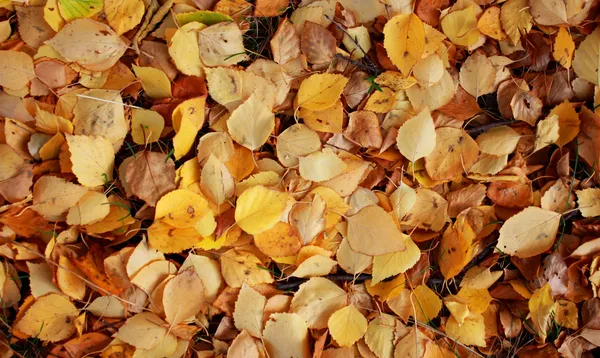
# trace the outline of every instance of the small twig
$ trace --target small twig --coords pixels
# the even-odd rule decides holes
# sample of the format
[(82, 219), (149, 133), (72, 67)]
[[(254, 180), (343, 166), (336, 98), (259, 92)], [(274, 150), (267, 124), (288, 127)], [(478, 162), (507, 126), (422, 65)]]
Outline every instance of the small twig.
[(479, 126), (467, 129), (466, 131), (471, 135), (477, 135), (482, 133), (492, 128), (513, 124), (518, 121), (514, 120), (499, 120), (501, 121), (496, 121)]
[[(373, 277), (369, 274), (362, 273), (358, 275), (344, 274), (332, 274), (325, 276), (325, 278), (332, 281), (353, 282), (362, 282)], [(276, 289), (284, 291), (297, 289), (300, 285), (309, 279), (297, 278), (291, 278), (287, 281), (283, 281), (276, 284)]]
[(356, 60), (347, 57), (343, 55), (338, 53), (333, 57), (340, 59), (342, 59), (349, 62), (354, 65), (363, 69), (377, 73), (381, 72), (377, 67), (373, 67)]

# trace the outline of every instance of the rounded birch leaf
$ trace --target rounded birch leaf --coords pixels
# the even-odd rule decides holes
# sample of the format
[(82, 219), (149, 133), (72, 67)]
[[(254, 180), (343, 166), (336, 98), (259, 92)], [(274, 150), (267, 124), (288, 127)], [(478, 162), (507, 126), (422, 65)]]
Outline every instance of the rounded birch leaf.
[[(204, 305), (204, 295), (205, 291), (203, 281), (193, 268), (189, 268), (181, 271), (174, 277), (167, 282), (164, 288), (162, 302), (164, 309), (166, 321), (174, 326), (188, 319), (193, 317), (201, 310)], [(193, 298), (186, 298), (190, 293), (194, 294)]]
[(70, 301), (66, 296), (50, 293), (50, 294), (40, 297), (26, 310), (23, 316), (18, 319), (14, 326), (15, 329), (23, 333), (29, 337), (35, 337), (43, 341), (47, 341), (54, 342), (64, 340), (72, 336), (76, 332), (75, 320), (78, 315), (78, 310)]
[(359, 310), (353, 305), (349, 305), (339, 310), (332, 314), (328, 321), (328, 328), (331, 335), (338, 345), (342, 347), (350, 347), (357, 341), (364, 336), (367, 330), (368, 326), (367, 320)]
[(406, 235), (400, 232), (393, 219), (385, 210), (375, 204), (361, 209), (357, 214), (352, 216), (347, 219), (348, 225), (347, 239), (354, 251), (367, 255), (376, 256), (406, 250), (405, 241)]
[(551, 248), (554, 243), (559, 226), (561, 215), (555, 212), (535, 207), (529, 207), (506, 220), (500, 229), (499, 234), (500, 234), (497, 246), (503, 253), (523, 258), (531, 257), (542, 253)]
[(428, 109), (425, 109), (404, 123), (398, 131), (396, 143), (400, 153), (408, 159), (413, 162), (430, 154), (434, 149), (436, 145), (436, 132), (431, 114)]

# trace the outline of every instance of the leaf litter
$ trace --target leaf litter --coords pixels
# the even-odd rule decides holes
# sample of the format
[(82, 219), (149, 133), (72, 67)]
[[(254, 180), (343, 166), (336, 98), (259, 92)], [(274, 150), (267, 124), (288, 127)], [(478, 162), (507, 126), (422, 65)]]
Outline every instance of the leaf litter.
[(0, 350), (2, 357), (358, 357), (592, 357), (600, 352), (600, 239), (600, 112), (600, 29), (594, 24), (600, 10), (593, 0), (513, 0), (503, 1), (441, 0), (195, 0), (191, 1), (121, 0), (34, 0), (0, 2), (0, 297), (2, 304)]

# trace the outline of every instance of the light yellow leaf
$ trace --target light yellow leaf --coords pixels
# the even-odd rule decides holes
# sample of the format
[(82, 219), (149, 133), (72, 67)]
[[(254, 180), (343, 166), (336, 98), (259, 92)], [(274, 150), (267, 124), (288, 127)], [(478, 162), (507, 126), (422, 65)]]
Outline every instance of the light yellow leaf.
[(200, 184), (204, 194), (215, 204), (222, 204), (234, 195), (235, 189), (235, 185), (234, 180), (225, 164), (220, 161), (215, 156), (211, 154), (201, 171), (201, 179)]
[(222, 285), (223, 279), (221, 275), (219, 263), (215, 260), (213, 260), (205, 256), (197, 255), (190, 253), (178, 271), (181, 272), (193, 266), (195, 271), (200, 277), (202, 280), (204, 288), (205, 297), (208, 302), (213, 302), (217, 296)]
[(86, 311), (98, 317), (115, 318), (126, 318), (126, 311), (123, 303), (113, 296), (100, 296), (94, 300), (86, 307)]
[(436, 141), (436, 133), (432, 117), (429, 110), (425, 109), (404, 123), (398, 131), (397, 142), (397, 146), (401, 154), (412, 162), (413, 162), (428, 155), (434, 150)]
[(199, 247), (205, 238), (202, 237), (195, 227), (177, 228), (164, 222), (163, 220), (155, 220), (148, 229), (148, 238), (151, 246), (164, 253), (176, 253), (195, 247)]
[(276, 152), (278, 160), (286, 167), (296, 167), (299, 163), (299, 158), (312, 153), (320, 149), (321, 145), (320, 139), (317, 133), (308, 126), (303, 124), (294, 124), (281, 133), (277, 138)]
[(104, 0), (104, 11), (109, 25), (114, 29), (117, 34), (121, 35), (136, 27), (141, 21), (144, 15), (145, 6), (143, 1), (139, 0)]
[(76, 175), (78, 180), (82, 185), (91, 187), (103, 185), (113, 180), (114, 158), (114, 152), (112, 144), (106, 139), (102, 137), (77, 135), (71, 135), (67, 134), (66, 137), (71, 155), (72, 171)]
[(531, 318), (535, 332), (541, 339), (546, 340), (547, 332), (550, 327), (550, 320), (553, 312), (554, 302), (552, 295), (552, 289), (549, 283), (546, 284), (533, 293), (533, 294), (529, 300), (528, 304), (530, 312), (529, 315)]
[(487, 154), (498, 156), (512, 154), (515, 150), (520, 139), (521, 135), (508, 126), (499, 126), (491, 129), (478, 136), (476, 140), (477, 143), (481, 152)]
[(537, 123), (535, 142), (534, 152), (535, 152), (547, 146), (556, 142), (559, 138), (559, 117), (555, 114), (550, 114), (546, 119), (542, 120)]
[(384, 46), (390, 59), (394, 65), (399, 68), (403, 75), (407, 76), (414, 65), (421, 57), (424, 51), (425, 43), (425, 31), (423, 23), (419, 17), (413, 13), (409, 14), (400, 14), (395, 16), (387, 22), (383, 30), (384, 36)]
[(6, 144), (0, 144), (0, 181), (3, 181), (12, 177), (16, 175), (24, 164), (25, 164), (25, 160), (12, 148)]
[[(408, 297), (411, 291), (405, 290), (406, 282), (404, 275), (399, 275), (392, 280), (388, 281), (384, 281), (372, 286), (370, 280), (365, 281), (365, 286), (369, 294), (373, 296), (377, 296), (381, 302), (385, 302), (404, 295), (405, 292), (409, 294), (405, 297), (402, 297), (402, 300), (410, 306), (410, 302)], [(399, 313), (395, 311), (398, 314), (404, 319), (404, 316)], [(407, 314), (406, 317), (407, 319), (410, 314)], [(410, 310), (412, 313), (412, 308)]]
[(328, 326), (329, 332), (338, 345), (342, 347), (350, 347), (357, 341), (364, 336), (367, 330), (368, 326), (367, 320), (359, 310), (353, 305), (349, 305), (339, 310), (332, 314), (328, 321)]
[(397, 218), (400, 220), (409, 212), (411, 211), (417, 200), (417, 196), (415, 190), (407, 185), (401, 182), (397, 189), (390, 195), (390, 201), (393, 208), (393, 211)]
[(38, 106), (36, 106), (36, 128), (40, 131), (44, 133), (50, 134), (63, 133), (73, 134), (73, 123), (70, 121), (62, 117), (49, 112), (42, 109)]
[(143, 145), (156, 142), (160, 139), (160, 136), (164, 128), (164, 119), (158, 112), (150, 110), (134, 108), (132, 111), (131, 135), (133, 140), (136, 144)]
[(336, 254), (336, 258), (341, 268), (345, 271), (351, 274), (357, 274), (367, 269), (372, 264), (373, 260), (372, 256), (364, 255), (354, 251), (350, 246), (347, 239), (344, 238), (340, 244), (338, 250)]
[(66, 220), (68, 225), (85, 225), (97, 222), (105, 218), (110, 213), (110, 205), (107, 197), (102, 193), (93, 191), (89, 191), (82, 197), (75, 206), (71, 207), (68, 211)]
[(449, 318), (446, 324), (446, 333), (450, 337), (466, 345), (473, 345), (482, 347), (486, 347), (485, 336), (485, 326), (484, 317), (480, 314), (476, 313), (472, 313), (464, 320), (463, 324), (459, 324), (453, 316)]
[(532, 17), (529, 10), (529, 4), (527, 0), (508, 0), (501, 8), (501, 14), (500, 16), (502, 27), (507, 34), (513, 45), (516, 45), (520, 43), (521, 36), (526, 34), (532, 29)]
[(65, 21), (60, 13), (58, 0), (48, 0), (44, 7), (44, 19), (53, 30), (57, 32), (61, 30), (65, 23)]
[(571, 67), (573, 56), (575, 49), (575, 44), (568, 31), (566, 27), (560, 27), (557, 34), (554, 42), (553, 51), (552, 55), (555, 61), (559, 62), (564, 68), (568, 69)]
[(168, 77), (162, 70), (151, 67), (142, 67), (134, 65), (132, 67), (135, 74), (142, 83), (143, 89), (148, 96), (153, 99), (158, 99), (171, 97), (171, 84)]
[(478, 159), (479, 150), (476, 142), (464, 130), (448, 127), (441, 127), (436, 130), (436, 144), (434, 149), (430, 154), (425, 157), (425, 166), (427, 173), (432, 180), (448, 180), (453, 178), (468, 170)]
[(353, 250), (362, 254), (375, 256), (387, 254), (406, 250), (405, 239), (406, 235), (400, 232), (394, 220), (385, 210), (378, 206), (374, 205), (363, 208), (355, 215), (348, 218), (348, 229), (347, 238)]
[[(172, 325), (176, 325), (190, 318), (192, 318), (201, 310), (204, 305), (204, 296), (205, 290), (202, 280), (193, 267), (188, 269), (181, 271), (174, 277), (167, 282), (164, 288), (162, 300), (166, 321)], [(194, 299), (183, 299), (192, 292), (194, 293)]]
[(2, 86), (12, 90), (19, 90), (28, 85), (30, 81), (36, 77), (33, 65), (33, 59), (27, 54), (23, 52), (13, 51), (0, 51), (0, 86)]
[(163, 328), (163, 322), (156, 314), (148, 312), (143, 312), (128, 318), (124, 325), (120, 327), (116, 335), (117, 338), (139, 349), (145, 349), (150, 350), (160, 345), (167, 335), (168, 326)]
[(303, 203), (296, 203), (290, 213), (289, 221), (292, 226), (298, 233), (303, 245), (306, 245), (312, 241), (320, 233), (325, 230), (326, 222), (324, 217), (326, 210), (326, 203), (319, 195), (315, 195), (311, 202)]
[(51, 293), (61, 294), (61, 290), (53, 284), (53, 273), (48, 264), (44, 262), (37, 264), (31, 262), (27, 262), (26, 265), (29, 272), (30, 283), (31, 293), (36, 299)]
[(361, 59), (368, 53), (371, 48), (371, 43), (369, 31), (366, 27), (361, 25), (361, 26), (350, 28), (347, 29), (342, 39), (342, 41), (348, 52), (352, 54), (352, 58)]
[(107, 90), (94, 89), (81, 93), (81, 97), (78, 96), (77, 101), (72, 112), (75, 116), (73, 122), (75, 129), (73, 134), (90, 136), (94, 135), (103, 137), (108, 140), (113, 144), (119, 143), (127, 135), (129, 128), (125, 118), (123, 101), (119, 91), (113, 90)]
[(303, 179), (309, 180), (317, 182), (322, 182), (330, 179), (342, 173), (347, 167), (343, 160), (336, 155), (331, 148), (326, 148), (318, 152), (315, 152), (307, 156), (299, 158), (299, 172)]
[(568, 22), (567, 15), (567, 11), (565, 2), (558, 0), (538, 0), (530, 2), (530, 11), (536, 23), (540, 25), (551, 26), (565, 24)]
[(500, 235), (497, 246), (503, 253), (523, 258), (538, 255), (551, 248), (554, 242), (560, 222), (561, 215), (557, 213), (536, 207), (528, 207), (519, 213), (509, 218), (502, 226), (499, 232)]
[(75, 19), (82, 18), (88, 18), (93, 16), (101, 11), (103, 6), (103, 0), (92, 0), (83, 2), (76, 0), (58, 0), (58, 7), (60, 14), (62, 18), (69, 22)]
[(343, 127), (343, 119), (344, 110), (343, 105), (339, 99), (332, 106), (326, 109), (318, 111), (312, 111), (305, 108), (301, 108), (297, 115), (305, 120), (303, 121), (307, 126), (316, 131), (330, 133), (342, 133)]
[(271, 111), (257, 96), (253, 94), (241, 105), (233, 112), (227, 122), (227, 126), (230, 134), (234, 141), (251, 150), (255, 150), (261, 147), (267, 141), (275, 126), (274, 115)]
[(288, 194), (268, 189), (259, 185), (246, 190), (237, 200), (235, 212), (235, 219), (237, 224), (246, 232), (253, 235), (258, 234), (272, 227), (277, 223), (287, 204)]
[(589, 217), (600, 216), (600, 189), (596, 188), (586, 188), (588, 189), (576, 190), (578, 208), (582, 216), (587, 218)]
[(234, 154), (234, 146), (231, 138), (227, 132), (211, 132), (200, 137), (197, 149), (197, 158), (200, 164), (204, 164), (211, 154), (215, 156), (219, 160), (224, 163), (230, 161)]
[(299, 314), (306, 322), (309, 328), (318, 329), (326, 328), (330, 317), (332, 314), (346, 305), (346, 292), (327, 278), (315, 277), (302, 284), (294, 295), (291, 304), (290, 312)]
[(460, 286), (473, 289), (487, 289), (490, 287), (502, 276), (503, 272), (501, 271), (491, 271), (491, 268), (487, 268), (482, 266), (474, 266), (467, 271), (464, 276), (461, 282)]
[(245, 330), (251, 335), (258, 338), (262, 337), (263, 321), (263, 316), (264, 310), (267, 300), (264, 296), (246, 284), (243, 284), (235, 303), (235, 309), (233, 313), (233, 317), (235, 326), (240, 331)]
[(410, 216), (405, 216), (403, 224), (419, 227), (435, 231), (440, 231), (449, 219), (448, 214), (448, 203), (444, 198), (434, 191), (422, 188), (416, 191), (416, 201), (409, 213)]
[(405, 242), (406, 250), (377, 256), (374, 257), (373, 262), (372, 284), (376, 284), (389, 277), (405, 272), (417, 263), (421, 255), (421, 251), (409, 236), (405, 236)]
[(232, 249), (221, 255), (221, 271), (227, 285), (234, 288), (242, 287), (243, 283), (246, 283), (251, 286), (261, 283), (269, 283), (273, 282), (273, 278), (269, 271), (265, 270), (261, 262), (256, 256), (251, 253), (234, 249)]
[(178, 70), (187, 75), (202, 77), (204, 72), (203, 69), (204, 65), (200, 57), (200, 52), (198, 42), (198, 33), (207, 26), (198, 22), (191, 22), (179, 28), (171, 39), (168, 46), (168, 51)]
[(281, 182), (282, 178), (280, 175), (273, 171), (262, 171), (257, 173), (238, 183), (235, 188), (237, 197), (238, 196), (251, 187), (258, 185), (261, 185), (266, 187), (270, 187), (277, 188)]
[(477, 51), (467, 58), (461, 67), (460, 72), (460, 84), (463, 88), (463, 89), (476, 98), (490, 93), (494, 91), (494, 86), (496, 70), (491, 61), (481, 52)]
[(177, 270), (174, 264), (166, 260), (161, 260), (157, 261), (153, 261), (139, 270), (139, 272), (131, 278), (131, 283), (138, 287), (148, 295), (162, 282), (170, 275), (176, 274)]
[(579, 134), (580, 128), (580, 123), (579, 114), (575, 110), (569, 101), (566, 100), (555, 107), (550, 111), (549, 116), (556, 115), (558, 116), (559, 124), (559, 137), (555, 144), (562, 147), (570, 142)]
[(398, 321), (394, 316), (382, 313), (370, 322), (364, 337), (366, 344), (369, 348), (377, 357), (386, 358), (390, 358), (393, 356), (394, 346), (395, 328)]
[(440, 23), (443, 31), (453, 44), (466, 47), (474, 45), (478, 41), (481, 34), (478, 29), (477, 25), (477, 20), (475, 10), (475, 4), (473, 4), (461, 10), (452, 11), (442, 18)]
[(298, 266), (296, 270), (291, 273), (290, 276), (304, 278), (322, 276), (329, 274), (333, 268), (337, 266), (337, 262), (326, 256), (320, 255), (314, 255), (305, 260)]
[(506, 39), (507, 35), (502, 27), (502, 25), (500, 17), (501, 13), (501, 9), (497, 6), (493, 6), (486, 9), (479, 19), (477, 25), (478, 30), (483, 34), (496, 40), (500, 41)]
[(75, 206), (78, 201), (89, 191), (82, 186), (66, 182), (64, 179), (52, 176), (43, 176), (36, 181), (33, 190), (33, 204), (32, 209), (41, 214), (49, 220), (54, 221), (62, 220), (66, 219), (65, 214), (71, 207)]
[(209, 236), (214, 230), (216, 226), (213, 216), (208, 203), (202, 196), (187, 189), (178, 189), (170, 192), (161, 197), (156, 206), (155, 215), (155, 220), (161, 219), (166, 223), (177, 228), (185, 228), (194, 227), (200, 221), (203, 225), (203, 230), (198, 233), (204, 236)]
[(75, 319), (78, 314), (78, 310), (70, 301), (67, 297), (57, 294), (53, 293), (40, 297), (30, 306), (21, 318), (16, 321), (14, 328), (19, 331), (30, 337), (35, 337), (43, 341), (55, 342), (67, 339), (76, 332), (75, 323)]
[(314, 74), (304, 80), (301, 84), (297, 94), (298, 106), (305, 108), (312, 111), (321, 111), (333, 106), (340, 97), (343, 90), (348, 81), (347, 78), (339, 74)]
[(72, 262), (72, 261), (65, 256), (61, 255), (58, 262), (60, 266), (56, 273), (56, 278), (57, 284), (61, 291), (70, 297), (77, 300), (83, 300), (86, 292), (86, 282), (80, 277), (84, 277), (77, 267)]
[(281, 357), (286, 356), (302, 358), (311, 358), (311, 348), (309, 339), (308, 330), (306, 323), (299, 315), (292, 313), (275, 313), (271, 315), (270, 320), (266, 323), (263, 335), (264, 346), (270, 357)]
[(227, 66), (234, 65), (240, 62), (248, 59), (245, 50), (241, 30), (236, 22), (221, 22), (200, 31), (198, 39), (200, 56), (204, 64), (211, 67), (220, 66)]
[(231, 112), (241, 104), (244, 98), (243, 95), (243, 79), (242, 72), (230, 68), (219, 67), (215, 68), (206, 68), (206, 77), (208, 85), (209, 94), (213, 100), (227, 108)]
[(427, 87), (419, 85), (419, 84), (412, 86), (405, 91), (415, 111), (421, 111), (427, 109), (431, 111), (438, 109), (448, 103), (454, 96), (456, 90), (456, 86), (450, 73), (446, 70), (445, 70), (441, 79), (438, 83)]
[(442, 59), (436, 54), (431, 55), (418, 61), (415, 65), (413, 69), (413, 74), (416, 79), (421, 86), (428, 87), (440, 81), (443, 76), (444, 72), (444, 64)]
[(575, 303), (567, 300), (557, 300), (554, 304), (553, 311), (555, 316), (554, 317), (557, 325), (570, 329), (578, 330), (578, 320), (579, 312), (577, 307)]
[[(91, 19), (84, 18), (75, 20), (66, 24), (56, 36), (45, 42), (66, 59), (71, 62), (75, 62), (86, 69), (92, 71), (105, 71), (113, 67), (126, 51), (128, 47), (126, 44), (109, 26)], [(101, 3), (97, 10), (101, 11)]]

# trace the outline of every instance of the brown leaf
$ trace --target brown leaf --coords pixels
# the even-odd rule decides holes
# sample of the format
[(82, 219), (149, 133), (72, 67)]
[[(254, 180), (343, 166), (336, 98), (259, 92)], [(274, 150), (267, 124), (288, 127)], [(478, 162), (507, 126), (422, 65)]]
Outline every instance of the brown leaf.
[(289, 4), (289, 0), (257, 0), (255, 4), (254, 16), (259, 17), (271, 17), (278, 16), (288, 8)]
[(472, 117), (481, 112), (481, 109), (478, 104), (476, 99), (471, 95), (467, 92), (459, 85), (451, 101), (439, 109), (440, 112), (455, 119), (460, 121), (464, 121)]
[(39, 238), (52, 236), (54, 225), (50, 224), (44, 217), (28, 207), (16, 206), (0, 214), (0, 222), (13, 230), (18, 235), (27, 238), (39, 237)]
[(495, 181), (490, 184), (487, 190), (487, 195), (495, 204), (510, 208), (523, 208), (531, 205), (533, 201), (533, 193), (530, 185), (518, 182), (508, 181)]
[(383, 140), (378, 117), (374, 112), (361, 110), (363, 111), (357, 111), (350, 113), (348, 126), (344, 131), (344, 136), (350, 140), (358, 144), (362, 147), (371, 148), (380, 148), (382, 144)]
[(33, 181), (33, 164), (26, 164), (11, 178), (1, 181), (0, 182), (0, 195), (9, 202), (14, 203), (25, 199), (31, 192), (31, 188)]
[(416, 15), (420, 17), (423, 21), (434, 27), (438, 25), (440, 16), (440, 12), (446, 8), (450, 5), (450, 0), (417, 0), (414, 11)]
[(450, 192), (446, 198), (449, 204), (448, 213), (451, 218), (455, 218), (464, 210), (471, 207), (475, 207), (481, 205), (486, 194), (486, 187), (482, 184), (476, 184), (472, 185), (469, 185), (461, 189)]
[(318, 64), (322, 64), (331, 61), (336, 51), (336, 41), (334, 36), (326, 29), (320, 25), (309, 21), (305, 21), (301, 37), (301, 50), (309, 63)]
[(150, 205), (155, 206), (157, 202), (163, 195), (176, 188), (175, 183), (175, 166), (173, 161), (164, 154), (156, 152), (145, 151), (137, 154), (127, 167), (126, 172), (126, 180), (131, 189), (132, 193)]
[(56, 33), (47, 23), (44, 18), (44, 6), (23, 6), (19, 5), (14, 7), (16, 9), (19, 26), (19, 32), (23, 41), (33, 48), (37, 48), (42, 45), (43, 42), (52, 38)]
[(281, 65), (287, 63), (296, 58), (300, 55), (300, 40), (293, 25), (289, 20), (286, 19), (281, 22), (276, 32), (271, 39), (270, 43), (274, 61)]

